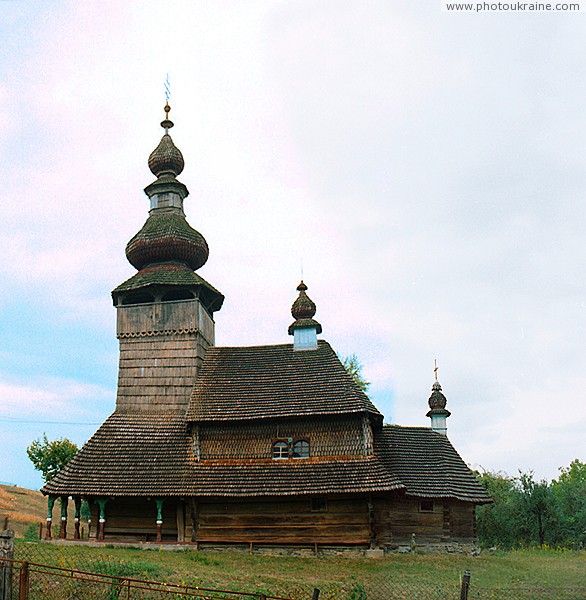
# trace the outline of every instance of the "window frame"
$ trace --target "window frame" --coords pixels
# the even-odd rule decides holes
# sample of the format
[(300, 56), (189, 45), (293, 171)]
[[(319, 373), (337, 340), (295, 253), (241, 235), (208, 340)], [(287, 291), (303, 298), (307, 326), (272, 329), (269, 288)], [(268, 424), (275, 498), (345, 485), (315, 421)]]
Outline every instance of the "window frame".
[[(291, 454), (292, 458), (297, 460), (310, 458), (310, 441), (306, 438), (302, 438), (295, 440), (293, 444), (292, 443)], [(306, 449), (307, 453), (305, 456), (302, 452), (299, 456), (295, 455), (296, 451), (295, 448), (299, 445)]]
[[(285, 460), (289, 458), (290, 454), (290, 445), (287, 440), (283, 439), (278, 439), (273, 442), (272, 447), (272, 460)], [(280, 449), (277, 456), (277, 448)]]

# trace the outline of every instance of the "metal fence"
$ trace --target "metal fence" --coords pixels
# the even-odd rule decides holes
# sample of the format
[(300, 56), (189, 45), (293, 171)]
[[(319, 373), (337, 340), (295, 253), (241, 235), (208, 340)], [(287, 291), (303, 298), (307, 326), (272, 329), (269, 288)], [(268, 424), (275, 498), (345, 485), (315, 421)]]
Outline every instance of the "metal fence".
[[(188, 551), (179, 560), (193, 560), (191, 573), (179, 573), (169, 568), (169, 560), (157, 560), (158, 552), (137, 550), (133, 556), (124, 558), (114, 549), (106, 547), (94, 548), (81, 546), (18, 542), (15, 547), (14, 558), (20, 564), (29, 563), (29, 598), (68, 599), (156, 599), (195, 597), (215, 599), (236, 598), (240, 599), (279, 598), (306, 600), (319, 597), (319, 600), (436, 600), (586, 600), (586, 587), (549, 588), (545, 587), (480, 588), (475, 585), (473, 573), (471, 578), (465, 574), (448, 583), (438, 584), (399, 581), (384, 573), (369, 572), (368, 577), (346, 577), (336, 581), (306, 581), (302, 576), (292, 581), (277, 573), (268, 574), (259, 581), (245, 572), (227, 582), (221, 579), (203, 580), (199, 578), (207, 561), (213, 565), (214, 555)], [(13, 579), (13, 597), (7, 600), (19, 600), (19, 589)], [(241, 591), (232, 592), (215, 588), (232, 587)]]
[(49, 598), (53, 600), (94, 599), (144, 599), (197, 598), (213, 600), (293, 600), (287, 598), (242, 592), (231, 590), (223, 590), (176, 584), (149, 581), (105, 575), (21, 561), (3, 560), (0, 568), (11, 571), (11, 587), (12, 597), (3, 600), (43, 600)]

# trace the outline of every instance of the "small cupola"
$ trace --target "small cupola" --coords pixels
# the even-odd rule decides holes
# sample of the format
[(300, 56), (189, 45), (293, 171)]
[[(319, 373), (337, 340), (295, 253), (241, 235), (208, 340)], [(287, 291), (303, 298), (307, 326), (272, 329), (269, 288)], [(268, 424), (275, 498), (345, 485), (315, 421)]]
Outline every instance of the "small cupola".
[(301, 281), (297, 288), (299, 295), (293, 304), (291, 309), (291, 313), (295, 320), (288, 328), (288, 334), (294, 336), (294, 350), (311, 350), (317, 348), (317, 335), (323, 331), (320, 323), (313, 319), (316, 312), (316, 304), (306, 295), (307, 287), (305, 283)]
[(432, 392), (428, 401), (428, 404), (430, 408), (426, 416), (431, 418), (431, 429), (447, 437), (447, 425), (446, 420), (451, 414), (446, 408), (447, 400), (445, 396), (442, 392), (442, 388), (437, 378), (437, 373), (438, 369), (436, 364), (434, 371), (435, 373), (435, 380), (432, 386)]

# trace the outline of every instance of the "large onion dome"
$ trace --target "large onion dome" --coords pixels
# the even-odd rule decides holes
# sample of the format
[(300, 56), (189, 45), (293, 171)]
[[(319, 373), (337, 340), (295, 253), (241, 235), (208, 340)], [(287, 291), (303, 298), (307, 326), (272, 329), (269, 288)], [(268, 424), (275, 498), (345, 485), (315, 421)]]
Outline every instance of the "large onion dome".
[(188, 265), (195, 271), (204, 265), (208, 259), (209, 251), (207, 243), (203, 236), (189, 225), (183, 215), (175, 212), (163, 212), (158, 214), (153, 212), (149, 217), (142, 228), (128, 243), (126, 249), (126, 255), (130, 263), (138, 270), (152, 263), (172, 261), (182, 262)]

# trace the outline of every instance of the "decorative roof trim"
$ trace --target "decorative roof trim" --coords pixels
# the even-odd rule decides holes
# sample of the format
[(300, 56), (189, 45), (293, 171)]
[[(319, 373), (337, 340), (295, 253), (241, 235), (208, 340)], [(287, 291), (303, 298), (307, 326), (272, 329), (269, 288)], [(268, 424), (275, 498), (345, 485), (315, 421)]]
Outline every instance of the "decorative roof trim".
[(196, 327), (190, 328), (174, 329), (153, 331), (141, 332), (134, 332), (118, 334), (115, 336), (119, 339), (124, 338), (150, 337), (164, 335), (168, 335), (189, 334), (196, 333), (200, 331), (200, 329)]

